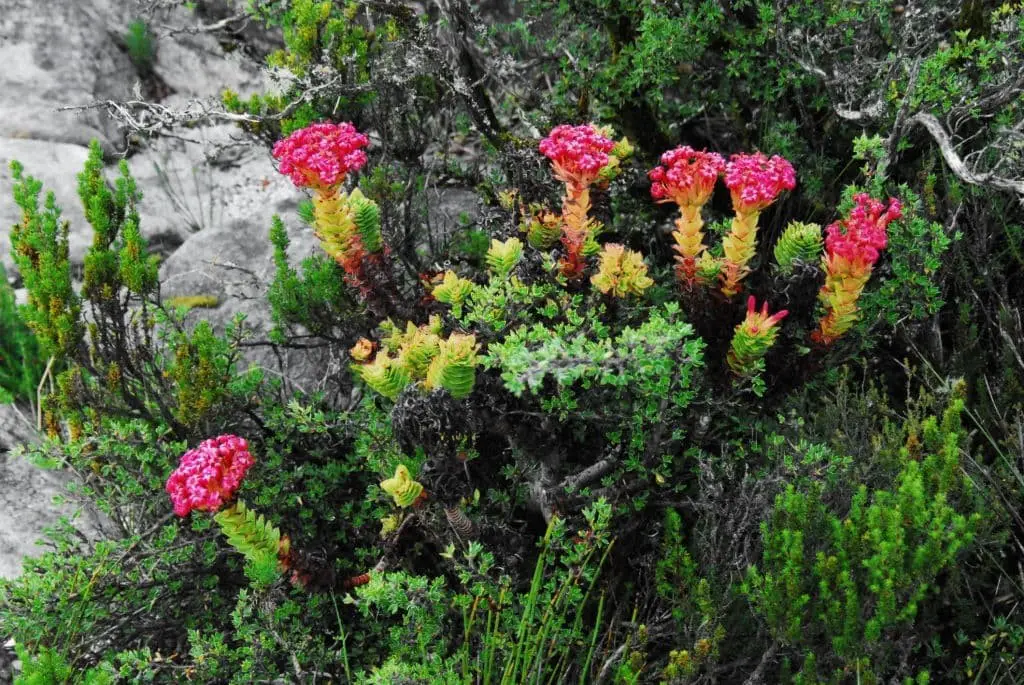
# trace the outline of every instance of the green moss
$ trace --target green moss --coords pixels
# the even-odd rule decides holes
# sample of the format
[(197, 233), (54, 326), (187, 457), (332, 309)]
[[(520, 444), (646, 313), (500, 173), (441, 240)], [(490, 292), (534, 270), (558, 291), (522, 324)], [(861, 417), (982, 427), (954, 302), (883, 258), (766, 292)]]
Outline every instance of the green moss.
[(177, 308), (180, 307), (187, 309), (203, 308), (210, 309), (220, 306), (220, 300), (217, 296), (211, 295), (192, 295), (190, 296), (179, 296), (166, 299), (165, 302), (168, 306)]

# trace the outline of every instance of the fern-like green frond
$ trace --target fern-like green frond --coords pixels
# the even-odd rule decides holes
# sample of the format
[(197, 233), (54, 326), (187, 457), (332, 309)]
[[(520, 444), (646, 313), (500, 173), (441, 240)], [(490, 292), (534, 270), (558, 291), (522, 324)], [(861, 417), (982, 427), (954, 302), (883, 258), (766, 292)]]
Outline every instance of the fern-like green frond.
[(473, 389), (478, 358), (477, 353), (479, 346), (474, 335), (454, 333), (446, 340), (441, 340), (439, 353), (432, 361), (426, 373), (425, 388), (430, 389), (442, 387), (459, 400), (469, 395)]
[(461, 278), (449, 269), (444, 275), (443, 281), (433, 289), (432, 294), (437, 301), (447, 304), (455, 308), (459, 308), (467, 300), (474, 290), (475, 285), (470, 280)]
[(822, 233), (820, 225), (812, 223), (791, 222), (780, 237), (774, 248), (774, 255), (780, 270), (783, 274), (790, 274), (796, 261), (812, 264), (818, 261), (822, 248)]
[(350, 193), (348, 200), (352, 213), (353, 220), (357, 228), (364, 249), (368, 252), (375, 253), (380, 251), (382, 247), (380, 209), (376, 202), (364, 196), (357, 187)]
[(248, 560), (254, 563), (268, 563), (278, 558), (281, 541), (280, 531), (262, 516), (249, 509), (239, 500), (230, 507), (217, 513), (214, 517), (231, 546)]
[(493, 278), (499, 281), (507, 279), (521, 259), (523, 252), (523, 244), (518, 238), (512, 237), (503, 242), (493, 238), (486, 256), (486, 262)]
[(387, 353), (382, 351), (375, 357), (374, 361), (368, 364), (356, 365), (353, 368), (360, 376), (373, 390), (390, 399), (395, 399), (402, 390), (413, 380), (406, 366), (397, 359), (389, 357)]
[(396, 467), (394, 477), (383, 480), (380, 484), (381, 488), (394, 499), (395, 504), (403, 509), (414, 505), (423, 493), (423, 485), (412, 478), (408, 469), (405, 465), (401, 464)]

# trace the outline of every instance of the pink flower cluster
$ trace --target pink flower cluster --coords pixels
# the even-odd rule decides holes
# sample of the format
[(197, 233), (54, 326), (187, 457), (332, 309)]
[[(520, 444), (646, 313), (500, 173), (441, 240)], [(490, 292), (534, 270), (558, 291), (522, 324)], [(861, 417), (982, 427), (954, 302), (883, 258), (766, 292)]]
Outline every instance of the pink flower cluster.
[(880, 251), (887, 246), (887, 227), (890, 222), (902, 217), (902, 206), (898, 199), (890, 198), (888, 206), (864, 193), (860, 193), (854, 196), (855, 205), (847, 218), (836, 222), (827, 227), (825, 245), (830, 258), (834, 256), (842, 257), (848, 262), (870, 267), (879, 259)]
[(368, 159), (363, 149), (370, 143), (368, 137), (358, 132), (351, 123), (317, 123), (296, 131), (273, 146), (272, 154), (280, 163), (280, 172), (289, 176), (296, 186), (325, 190), (340, 184), (348, 173), (359, 170)]
[(615, 146), (614, 142), (603, 136), (591, 125), (572, 126), (563, 124), (556, 127), (539, 143), (539, 150), (552, 161), (557, 176), (565, 183), (570, 183), (585, 187), (591, 184), (605, 165), (609, 163), (609, 154)]
[(713, 152), (697, 151), (688, 146), (682, 146), (666, 152), (661, 157), (661, 165), (650, 171), (648, 176), (652, 182), (651, 189), (651, 196), (659, 202), (673, 201), (680, 206), (702, 206), (707, 202), (713, 192), (716, 181), (726, 166), (722, 156)]
[(248, 442), (240, 436), (222, 435), (204, 441), (197, 447), (182, 455), (178, 468), (169, 476), (165, 489), (170, 495), (176, 515), (184, 517), (194, 510), (214, 512), (219, 510), (224, 503), (230, 501), (254, 460), (248, 449)]
[(725, 169), (725, 183), (731, 192), (734, 209), (737, 213), (748, 214), (761, 211), (773, 203), (782, 190), (792, 190), (796, 184), (795, 172), (791, 164), (783, 158), (776, 155), (769, 158), (761, 153), (732, 155)]

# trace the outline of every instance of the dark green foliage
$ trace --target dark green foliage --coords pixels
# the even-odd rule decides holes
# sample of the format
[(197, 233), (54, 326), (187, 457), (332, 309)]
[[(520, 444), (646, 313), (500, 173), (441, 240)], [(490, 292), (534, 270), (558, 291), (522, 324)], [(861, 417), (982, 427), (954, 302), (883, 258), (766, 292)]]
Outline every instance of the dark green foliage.
[(268, 298), (276, 326), (274, 336), (279, 340), (284, 341), (286, 331), (302, 326), (310, 335), (331, 339), (347, 341), (344, 324), (357, 306), (349, 291), (345, 288), (344, 273), (335, 261), (321, 254), (303, 260), (301, 277), (289, 263), (287, 250), (290, 243), (285, 226), (278, 216), (274, 216), (270, 232), (270, 240), (274, 248), (275, 277), (268, 292)]
[(152, 73), (156, 55), (154, 38), (146, 22), (140, 18), (131, 22), (124, 36), (124, 43), (128, 55), (140, 76), (145, 77)]
[(24, 176), (21, 164), (13, 160), (10, 167), (14, 181), (14, 198), (22, 213), (22, 220), (11, 229), (12, 254), (28, 292), (28, 305), (23, 316), (39, 340), (43, 354), (60, 358), (73, 354), (82, 340), (83, 330), (79, 318), (81, 303), (72, 286), (68, 257), (68, 224), (60, 219), (60, 212), (52, 192), (46, 194), (44, 206), (40, 207), (39, 198), (43, 184), (30, 176)]
[[(268, 143), (311, 121), (350, 121), (373, 134), (368, 167), (350, 179), (360, 237), (372, 254), (356, 279), (323, 254), (293, 266), (285, 221), (271, 221), (274, 273), (267, 293), (275, 327), (268, 340), (252, 339), (238, 319), (222, 333), (161, 303), (155, 268), (139, 232), (135, 184), (124, 170), (108, 185), (95, 147), (79, 184), (93, 238), (79, 292), (72, 286), (59, 210), (16, 168), (16, 195), (26, 219), (14, 229), (15, 257), (30, 300), (23, 314), (58, 372), (43, 408), (51, 440), (29, 451), (33, 459), (74, 470), (71, 500), (94, 503), (111, 521), (100, 540), (82, 541), (62, 524), (19, 579), (0, 583), (0, 622), (22, 646), (26, 677), (72, 681), (449, 683), (838, 683), (1017, 682), (1022, 674), (1019, 559), (1022, 544), (1020, 437), (1024, 419), (1021, 214), (1012, 183), (1019, 178), (1021, 11), (1013, 4), (988, 13), (983, 3), (675, 2), (534, 0), (524, 8), (452, 0), (417, 17), (402, 2), (257, 1), (244, 9), (282, 34), (284, 47), (270, 62), (290, 75), (280, 93), (224, 99), (229, 109), (252, 115), (241, 125)], [(746, 302), (676, 283), (668, 231), (671, 209), (652, 203), (646, 172), (658, 154), (678, 142), (727, 153), (758, 149), (787, 156), (797, 168), (799, 187), (763, 214), (747, 291), (786, 316), (756, 385), (735, 382), (726, 355)], [(560, 207), (559, 189), (536, 145), (551, 124), (608, 121), (640, 145), (607, 186), (591, 188), (592, 216), (604, 228), (590, 249), (613, 241), (642, 254), (654, 285), (628, 301), (602, 295), (590, 281), (599, 260), (589, 255), (576, 282), (558, 276), (562, 225), (533, 220)], [(827, 348), (808, 340), (820, 312), (820, 238), (786, 226), (838, 220), (858, 190), (904, 204), (861, 300), (861, 323), (850, 336)], [(163, 488), (182, 451), (221, 432), (246, 436), (255, 459), (233, 508), (215, 515), (234, 528), (226, 539), (210, 512), (175, 519)], [(280, 358), (314, 348), (324, 366), (316, 394), (287, 396), (288, 366), (280, 382), (238, 371), (249, 348)], [(436, 184), (468, 184), (484, 195), (479, 217), (443, 234), (434, 227)], [(728, 224), (728, 194), (720, 187), (703, 211), (714, 253)], [(415, 482), (397, 499), (389, 495), (401, 466)], [(926, 117), (935, 114), (951, 139), (946, 150)], [(308, 201), (298, 218), (316, 223)]]
[(960, 234), (949, 235), (941, 225), (924, 217), (919, 197), (905, 184), (897, 192), (903, 203), (904, 218), (890, 225), (888, 230), (887, 263), (880, 272), (884, 279), (879, 287), (866, 293), (861, 304), (866, 320), (882, 319), (890, 328), (901, 321), (923, 321), (939, 312), (944, 303), (943, 295), (938, 284), (945, 257), (953, 242)]
[(45, 368), (45, 361), (41, 358), (38, 342), (21, 317), (16, 304), (14, 291), (9, 284), (4, 266), (0, 263), (0, 403), (20, 401), (34, 400), (38, 384)]

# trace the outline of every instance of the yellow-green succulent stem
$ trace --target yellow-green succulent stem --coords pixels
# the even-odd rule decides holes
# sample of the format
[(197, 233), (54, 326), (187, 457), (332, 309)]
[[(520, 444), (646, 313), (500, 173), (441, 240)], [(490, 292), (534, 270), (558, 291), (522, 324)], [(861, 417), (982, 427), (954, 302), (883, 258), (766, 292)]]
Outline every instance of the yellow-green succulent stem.
[(757, 233), (759, 212), (743, 213), (737, 212), (733, 219), (730, 231), (723, 240), (723, 255), (722, 292), (730, 297), (741, 291), (740, 282), (750, 273), (749, 264), (756, 252), (757, 242)]

